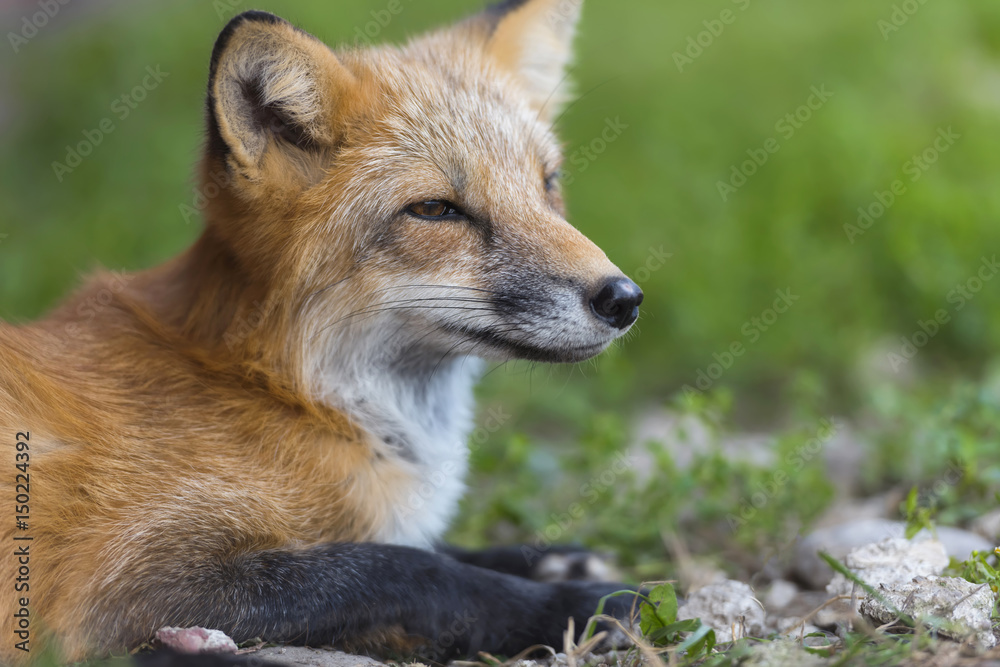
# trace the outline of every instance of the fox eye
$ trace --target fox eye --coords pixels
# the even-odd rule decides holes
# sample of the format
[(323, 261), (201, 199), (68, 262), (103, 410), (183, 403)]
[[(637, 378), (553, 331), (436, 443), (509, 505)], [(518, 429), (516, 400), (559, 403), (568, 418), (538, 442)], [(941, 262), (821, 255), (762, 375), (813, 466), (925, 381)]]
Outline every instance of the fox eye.
[(407, 212), (417, 217), (431, 219), (438, 219), (461, 215), (458, 209), (452, 204), (446, 201), (432, 200), (412, 204), (407, 208)]
[(545, 176), (544, 183), (545, 189), (548, 193), (555, 189), (561, 177), (561, 172), (557, 170)]

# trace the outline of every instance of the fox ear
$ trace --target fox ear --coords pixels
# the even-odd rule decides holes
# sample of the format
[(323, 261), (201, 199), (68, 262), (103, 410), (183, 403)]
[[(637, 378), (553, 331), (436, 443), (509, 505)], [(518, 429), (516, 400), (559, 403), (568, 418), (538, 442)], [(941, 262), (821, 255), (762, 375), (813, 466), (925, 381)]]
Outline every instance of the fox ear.
[(490, 56), (519, 81), (543, 119), (551, 121), (569, 96), (566, 71), (572, 60), (572, 42), (581, 11), (582, 0), (506, 0), (487, 9), (485, 16), (494, 25), (487, 46)]
[(337, 143), (335, 120), (342, 101), (354, 84), (354, 78), (323, 43), (278, 17), (262, 11), (247, 11), (233, 18), (219, 35), (212, 53), (208, 95), (208, 149), (211, 155), (253, 182), (267, 170), (283, 171), (285, 179), (297, 173), (304, 176), (321, 162), (322, 153)]

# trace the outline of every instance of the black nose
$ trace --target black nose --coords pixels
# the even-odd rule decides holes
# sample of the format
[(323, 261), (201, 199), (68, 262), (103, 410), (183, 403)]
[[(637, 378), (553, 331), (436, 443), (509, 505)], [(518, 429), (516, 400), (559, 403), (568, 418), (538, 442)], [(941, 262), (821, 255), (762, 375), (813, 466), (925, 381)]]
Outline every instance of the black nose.
[(638, 306), (642, 303), (643, 294), (640, 288), (632, 281), (624, 277), (609, 279), (590, 300), (591, 309), (598, 318), (619, 329), (624, 329), (631, 325), (638, 317)]

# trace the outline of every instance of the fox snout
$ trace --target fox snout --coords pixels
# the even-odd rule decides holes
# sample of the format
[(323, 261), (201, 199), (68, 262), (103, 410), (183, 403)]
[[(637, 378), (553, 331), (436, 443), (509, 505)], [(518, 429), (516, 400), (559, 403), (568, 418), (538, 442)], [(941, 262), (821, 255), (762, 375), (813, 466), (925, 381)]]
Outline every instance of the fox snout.
[(640, 288), (633, 281), (626, 277), (617, 277), (606, 281), (590, 299), (589, 303), (592, 313), (599, 319), (619, 330), (624, 330), (628, 328), (636, 321), (644, 295)]

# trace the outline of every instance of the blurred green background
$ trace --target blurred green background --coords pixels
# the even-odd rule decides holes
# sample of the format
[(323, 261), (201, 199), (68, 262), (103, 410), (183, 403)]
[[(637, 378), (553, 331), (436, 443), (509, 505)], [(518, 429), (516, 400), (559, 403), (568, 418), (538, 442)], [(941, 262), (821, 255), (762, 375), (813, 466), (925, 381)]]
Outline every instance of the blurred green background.
[[(634, 335), (595, 362), (564, 369), (510, 364), (488, 374), (481, 388), (484, 410), (501, 407), (511, 418), (474, 453), (481, 480), (517, 476), (515, 482), (478, 482), (456, 536), (465, 541), (524, 538), (546, 523), (549, 504), (536, 489), (552, 486), (559, 470), (585, 476), (628, 444), (640, 415), (666, 405), (726, 416), (728, 427), (794, 431), (818, 414), (879, 415), (874, 422), (911, 434), (934, 405), (957, 395), (967, 414), (992, 413), (998, 336), (1000, 279), (984, 281), (959, 304), (957, 287), (972, 289), (983, 261), (1000, 252), (1000, 4), (992, 0), (844, 0), (836, 3), (748, 0), (607, 2), (586, 0), (574, 76), (580, 96), (558, 123), (569, 159), (567, 194), (572, 221), (641, 285), (647, 296)], [(252, 7), (274, 11), (331, 44), (352, 40), (388, 5), (385, 0), (210, 2), (70, 2), (24, 43), (10, 43), (42, 5), (27, 1), (0, 9), (0, 236), (0, 317), (18, 322), (44, 313), (98, 264), (120, 271), (147, 267), (178, 253), (199, 234), (199, 221), (187, 222), (180, 209), (193, 203), (192, 173), (202, 139), (204, 89), (212, 40), (230, 17)], [(643, 532), (651, 554), (663, 525), (684, 512), (668, 498), (683, 477), (666, 461), (655, 494), (637, 494), (621, 507), (658, 505), (621, 523), (620, 507), (607, 507), (596, 533), (570, 531), (566, 538), (610, 543)], [(404, 11), (378, 30), (377, 41), (396, 41), (479, 10), (479, 2), (403, 0)], [(893, 468), (913, 451), (898, 437), (870, 461), (871, 488), (922, 474)], [(52, 165), (106, 117), (116, 126), (81, 164), (58, 180)], [(686, 482), (732, 490), (752, 474), (708, 459), (701, 478), (689, 475)], [(123, 118), (114, 100), (141, 83), (149, 66), (170, 74)], [(976, 416), (968, 465), (998, 450), (996, 423)], [(940, 309), (949, 317), (904, 365), (892, 358)], [(904, 189), (866, 229), (859, 226), (859, 207), (875, 212), (896, 179)], [(798, 297), (786, 312), (769, 319), (777, 289)], [(624, 128), (612, 142), (594, 144), (610, 119)], [(929, 471), (955, 453), (946, 446), (927, 458)], [(787, 511), (820, 511), (792, 493)], [(816, 489), (824, 477), (821, 467), (798, 483)], [(677, 394), (684, 385), (710, 389), (705, 395)], [(728, 363), (727, 350), (738, 341), (745, 352)], [(956, 433), (948, 420), (938, 424), (947, 440)], [(723, 198), (719, 182), (735, 186)], [(728, 499), (715, 498), (723, 516)]]

